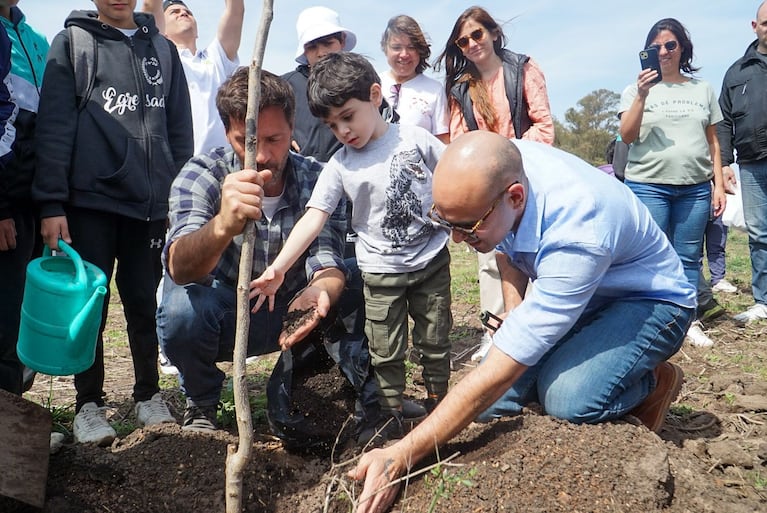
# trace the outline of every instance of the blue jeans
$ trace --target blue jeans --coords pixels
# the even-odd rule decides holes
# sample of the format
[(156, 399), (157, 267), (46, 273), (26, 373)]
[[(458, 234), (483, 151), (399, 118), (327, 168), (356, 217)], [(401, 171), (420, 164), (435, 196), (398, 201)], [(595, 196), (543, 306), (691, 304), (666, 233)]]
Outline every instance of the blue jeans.
[(724, 279), (726, 271), (726, 246), (728, 231), (728, 227), (723, 224), (721, 216), (710, 219), (706, 226), (705, 235), (705, 255), (708, 262), (710, 275), (711, 277), (710, 281), (706, 280), (703, 271), (703, 254), (700, 259), (699, 276), (697, 289), (697, 301), (699, 306), (706, 305), (714, 299), (712, 286)]
[[(215, 364), (219, 361), (231, 361), (234, 347), (236, 320), (236, 291), (234, 286), (216, 280), (210, 285), (191, 284), (179, 285), (167, 276), (163, 281), (162, 300), (157, 310), (157, 332), (162, 349), (179, 371), (179, 383), (189, 405), (210, 406), (218, 403), (225, 375)], [(354, 261), (345, 261), (352, 277), (335, 308), (347, 334), (339, 346), (327, 348), (347, 376), (367, 374), (368, 353), (364, 330), (364, 318), (361, 277)], [(259, 355), (279, 351), (278, 339), (288, 305), (276, 303), (273, 312), (269, 312), (266, 304), (250, 318), (248, 346), (248, 355)], [(321, 324), (327, 328), (334, 320), (330, 314)], [(352, 382), (357, 390), (364, 386), (363, 382)], [(376, 390), (372, 390), (372, 398), (374, 402)]]
[(711, 219), (707, 224), (705, 234), (705, 251), (711, 279), (709, 284), (715, 285), (720, 281), (725, 278), (726, 270), (726, 245), (728, 233), (728, 227), (723, 224), (721, 216)]
[(697, 287), (700, 273), (700, 260), (702, 253), (704, 233), (711, 213), (711, 186), (709, 181), (694, 185), (683, 186), (642, 183), (625, 180), (626, 184), (647, 207), (655, 221), (666, 235), (682, 262), (685, 274), (690, 284)]
[(749, 243), (752, 271), (752, 293), (756, 303), (767, 305), (767, 159), (753, 163), (745, 163), (740, 165), (740, 179), (745, 221), (749, 237)]
[(566, 335), (533, 366), (529, 367), (508, 391), (476, 420), (484, 422), (500, 417), (519, 414), (523, 406), (531, 402), (537, 402), (543, 406), (547, 414), (576, 423), (596, 423), (619, 418), (641, 403), (656, 386), (652, 370), (661, 362), (666, 360), (680, 348), (687, 330), (694, 317), (694, 310), (655, 300), (621, 300), (607, 304), (592, 315), (580, 319)]

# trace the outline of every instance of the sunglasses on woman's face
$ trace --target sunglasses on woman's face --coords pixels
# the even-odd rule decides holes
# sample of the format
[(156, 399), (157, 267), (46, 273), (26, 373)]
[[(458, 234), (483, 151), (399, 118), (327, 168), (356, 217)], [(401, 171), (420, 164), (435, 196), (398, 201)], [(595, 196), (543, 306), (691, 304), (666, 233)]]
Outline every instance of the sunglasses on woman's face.
[(663, 44), (664, 45), (658, 44), (650, 45), (651, 48), (655, 48), (659, 53), (662, 46), (665, 50), (670, 53), (675, 51), (678, 47), (678, 43), (679, 42), (671, 40), (673, 41), (668, 41)]
[(463, 36), (455, 40), (455, 44), (461, 49), (465, 49), (469, 44), (469, 40), (471, 39), (477, 42), (481, 41), (483, 39), (485, 31), (479, 28), (470, 33), (468, 36)]

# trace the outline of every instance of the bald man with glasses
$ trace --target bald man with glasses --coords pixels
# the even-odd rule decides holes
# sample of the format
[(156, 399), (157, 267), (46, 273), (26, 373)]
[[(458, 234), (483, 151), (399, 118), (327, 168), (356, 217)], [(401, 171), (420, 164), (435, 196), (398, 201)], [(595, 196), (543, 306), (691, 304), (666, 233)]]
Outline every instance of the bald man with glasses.
[(681, 390), (683, 375), (679, 367), (665, 361), (677, 351), (695, 314), (696, 291), (685, 277), (680, 259), (644, 205), (624, 185), (574, 156), (544, 144), (523, 140), (510, 141), (492, 132), (476, 131), (463, 134), (448, 146), (436, 168), (433, 181), (433, 204), (430, 217), (451, 230), (454, 242), (463, 241), (479, 251), (496, 250), (506, 256), (501, 267), (505, 304), (511, 307), (493, 339), (493, 345), (481, 365), (454, 386), (428, 418), (396, 444), (366, 453), (349, 477), (365, 481), (358, 512), (383, 511), (396, 498), (397, 486), (387, 486), (474, 420), (483, 421), (519, 414), (527, 403), (538, 402), (548, 414), (575, 423), (598, 423), (630, 415), (653, 431), (660, 431), (671, 403)]

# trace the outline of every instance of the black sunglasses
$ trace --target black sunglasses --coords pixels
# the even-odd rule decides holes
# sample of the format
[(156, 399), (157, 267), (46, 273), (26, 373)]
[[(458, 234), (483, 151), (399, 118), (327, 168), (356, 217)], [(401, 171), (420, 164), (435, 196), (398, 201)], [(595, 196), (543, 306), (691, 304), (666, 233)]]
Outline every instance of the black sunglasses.
[(468, 36), (464, 36), (459, 38), (455, 40), (455, 44), (461, 49), (466, 48), (469, 44), (469, 38), (477, 42), (481, 41), (484, 37), (484, 29), (478, 28), (470, 33)]
[(663, 44), (664, 45), (656, 44), (650, 45), (651, 48), (655, 48), (659, 53), (662, 45), (669, 53), (670, 53), (675, 51), (678, 47), (678, 43), (679, 42), (671, 40), (673, 41), (668, 41)]

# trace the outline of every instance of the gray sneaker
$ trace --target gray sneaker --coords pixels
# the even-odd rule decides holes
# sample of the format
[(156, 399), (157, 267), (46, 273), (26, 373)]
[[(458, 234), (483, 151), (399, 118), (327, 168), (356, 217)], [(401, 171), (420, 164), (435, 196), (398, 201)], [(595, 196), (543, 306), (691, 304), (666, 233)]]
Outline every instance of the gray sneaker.
[(164, 423), (176, 423), (176, 419), (171, 414), (165, 402), (159, 392), (153, 395), (149, 400), (136, 402), (135, 411), (139, 423), (144, 426), (149, 426)]
[(756, 303), (749, 308), (745, 311), (733, 317), (734, 321), (740, 324), (747, 324), (750, 322), (765, 319), (767, 319), (767, 305)]
[(77, 443), (95, 443), (102, 447), (111, 444), (116, 437), (116, 433), (109, 423), (106, 418), (106, 407), (100, 407), (94, 402), (88, 402), (83, 405), (80, 410), (75, 416), (73, 426), (74, 438)]

